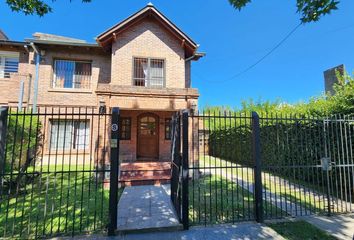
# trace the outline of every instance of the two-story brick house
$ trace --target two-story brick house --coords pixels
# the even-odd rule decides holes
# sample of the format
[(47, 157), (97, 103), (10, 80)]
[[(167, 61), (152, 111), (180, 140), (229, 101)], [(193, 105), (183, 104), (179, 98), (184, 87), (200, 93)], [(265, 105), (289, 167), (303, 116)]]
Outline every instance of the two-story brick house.
[[(100, 34), (96, 39), (97, 43), (91, 44), (81, 40), (47, 34), (35, 33), (32, 39), (27, 39), (23, 42), (11, 41), (7, 39), (0, 40), (0, 105), (17, 105), (21, 89), (23, 89), (22, 103), (30, 107), (36, 101), (38, 106), (55, 106), (98, 107), (102, 105), (109, 107), (119, 107), (121, 111), (121, 126), (120, 130), (121, 146), (121, 159), (126, 162), (147, 161), (153, 161), (162, 162), (170, 160), (170, 121), (173, 113), (182, 109), (196, 108), (199, 95), (197, 89), (191, 88), (191, 62), (199, 59), (203, 54), (197, 52), (199, 46), (152, 5), (147, 6), (116, 25)], [(53, 121), (49, 123), (58, 130), (61, 137), (63, 129), (60, 121)], [(89, 124), (78, 122), (78, 129), (89, 128)], [(90, 128), (84, 131), (89, 132)]]

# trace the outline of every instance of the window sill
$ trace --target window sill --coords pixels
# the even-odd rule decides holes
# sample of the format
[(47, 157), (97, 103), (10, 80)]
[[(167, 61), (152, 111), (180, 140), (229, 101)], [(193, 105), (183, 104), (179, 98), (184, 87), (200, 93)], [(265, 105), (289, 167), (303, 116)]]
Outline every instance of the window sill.
[(70, 93), (82, 93), (91, 94), (94, 92), (90, 89), (78, 89), (62, 88), (52, 88), (47, 90), (49, 91), (47, 92), (53, 92)]
[(144, 89), (168, 89), (164, 86), (144, 86), (132, 85), (132, 87)]

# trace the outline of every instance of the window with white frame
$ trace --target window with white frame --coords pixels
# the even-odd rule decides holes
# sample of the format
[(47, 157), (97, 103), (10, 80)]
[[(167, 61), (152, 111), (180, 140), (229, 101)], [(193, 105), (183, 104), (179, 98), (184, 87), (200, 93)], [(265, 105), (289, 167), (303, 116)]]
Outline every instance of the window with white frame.
[(86, 89), (90, 89), (91, 85), (91, 81), (92, 69), (91, 62), (83, 61), (59, 60), (54, 60), (54, 71), (53, 84), (53, 88), (65, 88)]
[(133, 70), (133, 83), (135, 86), (156, 87), (164, 87), (165, 85), (165, 62), (163, 59), (145, 58), (134, 58), (133, 65), (134, 63)]
[(83, 150), (88, 148), (90, 140), (89, 141), (90, 131), (89, 120), (52, 120), (50, 128), (50, 150)]
[(0, 51), (0, 78), (10, 78), (11, 73), (16, 73), (18, 72), (19, 60), (19, 54), (18, 52)]

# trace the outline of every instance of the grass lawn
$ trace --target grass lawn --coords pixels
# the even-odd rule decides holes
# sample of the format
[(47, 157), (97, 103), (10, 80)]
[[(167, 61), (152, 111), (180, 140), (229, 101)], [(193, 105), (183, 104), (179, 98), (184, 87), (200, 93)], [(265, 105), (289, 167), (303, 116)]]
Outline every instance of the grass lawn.
[[(263, 187), (271, 192), (276, 194), (278, 197), (282, 197), (289, 201), (293, 202), (305, 208), (310, 210), (319, 212), (325, 210), (325, 199), (321, 198), (312, 193), (317, 192), (309, 183), (298, 182), (291, 180), (292, 185), (286, 184), (285, 185), (283, 181), (279, 181), (280, 178), (271, 174), (263, 172)], [(215, 169), (217, 170), (211, 169), (210, 171), (214, 174), (222, 174), (222, 170), (231, 176), (236, 176), (245, 180), (252, 183), (253, 182), (253, 169), (246, 167), (217, 158), (209, 156), (201, 156), (199, 160), (200, 168), (207, 167), (231, 167), (233, 168)], [(305, 185), (305, 189), (300, 187)], [(273, 211), (269, 211), (269, 213), (273, 213)], [(276, 212), (275, 216), (279, 216)]]
[[(195, 225), (202, 224), (212, 224), (233, 222), (242, 221), (254, 220), (254, 201), (253, 194), (233, 182), (221, 177), (217, 175), (210, 175), (194, 179), (189, 182), (189, 202), (190, 206), (189, 215), (191, 224)], [(267, 207), (265, 210), (268, 209), (276, 210), (276, 206), (270, 207), (270, 204), (266, 203)], [(279, 208), (277, 211), (281, 211)]]
[(311, 224), (304, 221), (295, 221), (293, 222), (284, 222), (268, 224), (267, 225), (273, 229), (281, 235), (286, 239), (291, 240), (305, 240), (309, 239), (314, 240), (335, 240), (336, 238), (332, 236), (312, 225)]
[[(14, 194), (10, 195), (3, 193), (0, 199), (0, 236), (16, 238), (33, 238), (37, 236), (45, 237), (60, 234), (68, 235), (74, 233), (102, 231), (108, 222), (108, 208), (109, 190), (103, 188), (102, 180), (95, 174), (90, 166), (73, 166), (59, 165), (57, 166), (43, 166), (42, 174), (26, 185), (19, 189), (19, 194)], [(37, 166), (36, 169), (29, 169), (28, 174), (32, 172), (40, 170)]]

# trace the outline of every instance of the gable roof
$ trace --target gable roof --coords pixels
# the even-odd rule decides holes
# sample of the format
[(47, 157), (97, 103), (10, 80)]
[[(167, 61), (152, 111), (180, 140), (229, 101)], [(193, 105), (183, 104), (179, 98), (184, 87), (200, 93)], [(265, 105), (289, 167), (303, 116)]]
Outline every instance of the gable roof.
[(0, 29), (0, 40), (9, 40), (9, 39), (4, 32)]
[(190, 55), (194, 54), (198, 47), (198, 45), (188, 36), (173, 23), (150, 3), (148, 5), (139, 11), (122, 21), (107, 30), (96, 37), (97, 43), (103, 47), (108, 47), (106, 46), (110, 44), (117, 38), (119, 38), (119, 34), (126, 30), (126, 29), (142, 20), (146, 17), (152, 17), (156, 20), (175, 37), (181, 41), (181, 45), (184, 46), (187, 51)]

